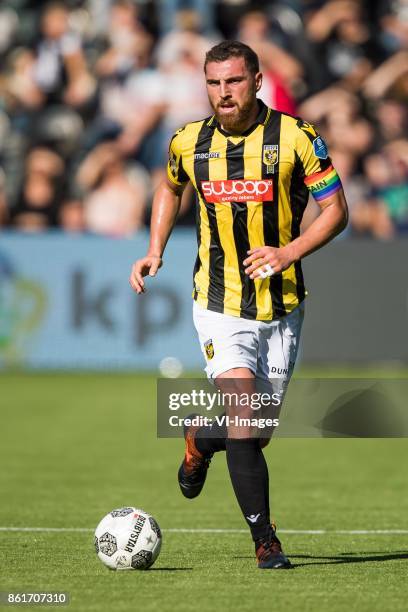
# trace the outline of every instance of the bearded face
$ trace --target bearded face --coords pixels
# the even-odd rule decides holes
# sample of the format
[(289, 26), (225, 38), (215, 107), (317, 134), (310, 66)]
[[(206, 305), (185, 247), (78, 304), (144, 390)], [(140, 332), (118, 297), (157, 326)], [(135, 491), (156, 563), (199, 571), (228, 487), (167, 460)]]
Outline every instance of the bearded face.
[(259, 73), (255, 75), (247, 69), (244, 58), (240, 57), (234, 57), (222, 62), (209, 62), (206, 67), (206, 78), (208, 97), (217, 119), (224, 130), (233, 134), (239, 134), (246, 130), (254, 121), (258, 112), (256, 93), (260, 88), (263, 76)]

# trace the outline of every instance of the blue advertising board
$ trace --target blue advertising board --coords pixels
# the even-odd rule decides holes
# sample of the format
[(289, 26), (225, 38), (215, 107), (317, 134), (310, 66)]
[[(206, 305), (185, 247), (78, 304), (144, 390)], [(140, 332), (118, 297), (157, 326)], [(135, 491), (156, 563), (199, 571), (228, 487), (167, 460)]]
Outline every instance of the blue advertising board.
[(39, 368), (124, 368), (155, 369), (162, 358), (170, 356), (178, 358), (184, 367), (201, 368), (203, 363), (192, 321), (192, 274), (196, 253), (195, 232), (178, 230), (177, 235), (171, 238), (163, 267), (156, 278), (147, 280), (147, 293), (138, 297), (131, 289), (128, 280), (132, 263), (147, 252), (148, 236), (143, 233), (129, 240), (119, 240), (90, 236), (71, 236), (55, 233), (44, 235), (23, 235), (16, 233), (3, 233), (0, 237), (0, 364), (2, 368), (19, 366)]
[[(27, 235), (11, 232), (0, 233), (0, 369), (9, 367), (89, 369), (156, 369), (165, 357), (175, 357), (186, 370), (201, 370), (204, 365), (192, 321), (192, 272), (197, 250), (194, 230), (176, 228), (167, 246), (163, 267), (154, 279), (147, 279), (147, 293), (138, 297), (130, 288), (128, 280), (132, 263), (147, 252), (148, 233), (141, 233), (129, 240), (87, 236), (71, 236), (56, 232), (38, 235)], [(408, 293), (407, 276), (399, 272), (408, 255), (408, 240), (396, 240), (391, 243), (359, 240), (345, 240), (333, 243), (307, 258), (303, 263), (308, 294), (300, 355), (302, 363), (400, 363), (408, 363)]]

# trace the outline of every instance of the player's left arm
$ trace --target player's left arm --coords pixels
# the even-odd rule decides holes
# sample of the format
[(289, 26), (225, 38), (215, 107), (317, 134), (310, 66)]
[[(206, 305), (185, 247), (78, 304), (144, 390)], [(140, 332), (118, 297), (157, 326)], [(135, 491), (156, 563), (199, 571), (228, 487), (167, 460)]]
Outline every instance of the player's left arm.
[(288, 259), (293, 263), (317, 250), (329, 242), (336, 236), (344, 230), (348, 222), (348, 209), (346, 200), (343, 189), (341, 187), (336, 193), (324, 199), (317, 202), (321, 209), (321, 213), (308, 228), (305, 232), (280, 250), (284, 250), (288, 255)]
[(275, 247), (265, 246), (252, 249), (248, 252), (248, 256), (244, 261), (245, 273), (253, 279), (261, 276), (259, 268), (267, 264), (271, 266), (274, 274), (282, 272), (295, 262), (317, 250), (329, 242), (346, 227), (348, 220), (348, 208), (340, 180), (328, 157), (326, 145), (310, 124), (299, 122), (299, 135), (297, 143), (297, 152), (302, 162), (304, 170), (304, 181), (321, 209), (321, 213), (304, 233), (283, 247)]
[(258, 268), (268, 263), (272, 267), (274, 274), (282, 272), (293, 263), (314, 252), (329, 242), (346, 227), (348, 220), (348, 209), (343, 190), (341, 187), (336, 193), (318, 202), (321, 209), (321, 213), (302, 235), (283, 247), (277, 248), (265, 246), (256, 248), (247, 252), (249, 256), (244, 262), (246, 274), (253, 279), (259, 276)]

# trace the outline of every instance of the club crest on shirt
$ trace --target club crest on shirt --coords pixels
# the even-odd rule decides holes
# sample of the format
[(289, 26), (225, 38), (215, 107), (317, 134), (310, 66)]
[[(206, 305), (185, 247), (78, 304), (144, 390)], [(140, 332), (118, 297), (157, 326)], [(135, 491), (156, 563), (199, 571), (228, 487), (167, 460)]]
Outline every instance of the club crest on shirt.
[(205, 352), (208, 360), (211, 360), (214, 356), (214, 351), (213, 342), (211, 338), (204, 343)]
[(263, 145), (263, 162), (267, 167), (267, 171), (266, 169), (267, 174), (275, 173), (274, 172), (279, 159), (279, 145)]

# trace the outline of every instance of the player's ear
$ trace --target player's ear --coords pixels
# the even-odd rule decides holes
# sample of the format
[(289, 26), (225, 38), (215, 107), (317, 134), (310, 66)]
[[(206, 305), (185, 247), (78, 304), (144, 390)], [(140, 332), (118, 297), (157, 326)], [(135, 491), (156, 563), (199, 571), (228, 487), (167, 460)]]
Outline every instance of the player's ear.
[(258, 72), (255, 76), (256, 89), (257, 93), (260, 89), (262, 85), (262, 82), (263, 76), (261, 72)]

